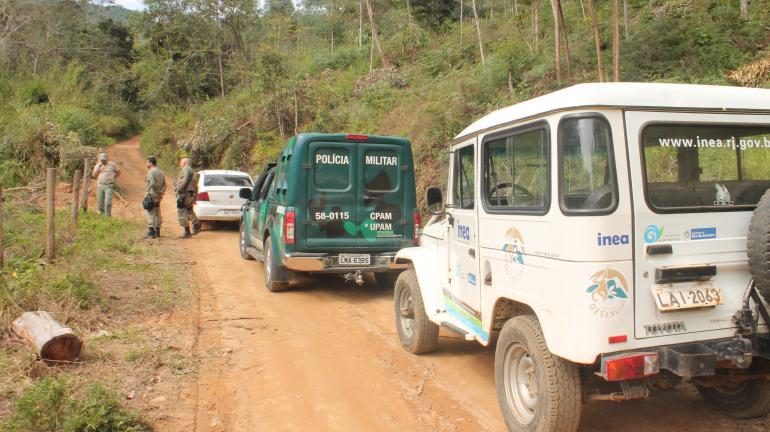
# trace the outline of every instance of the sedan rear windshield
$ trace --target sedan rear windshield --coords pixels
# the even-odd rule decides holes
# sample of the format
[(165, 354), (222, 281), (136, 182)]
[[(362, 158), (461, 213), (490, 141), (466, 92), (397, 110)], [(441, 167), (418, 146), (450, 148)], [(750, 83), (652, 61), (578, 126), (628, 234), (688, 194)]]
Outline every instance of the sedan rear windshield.
[(249, 177), (236, 175), (224, 175), (216, 174), (212, 175), (210, 174), (204, 176), (204, 186), (222, 186), (245, 187), (251, 187), (252, 185), (251, 181)]
[(654, 124), (646, 126), (641, 133), (643, 151), (647, 201), (654, 210), (674, 212), (707, 210), (711, 211), (734, 210), (754, 207), (762, 195), (770, 186), (770, 125), (687, 124)]

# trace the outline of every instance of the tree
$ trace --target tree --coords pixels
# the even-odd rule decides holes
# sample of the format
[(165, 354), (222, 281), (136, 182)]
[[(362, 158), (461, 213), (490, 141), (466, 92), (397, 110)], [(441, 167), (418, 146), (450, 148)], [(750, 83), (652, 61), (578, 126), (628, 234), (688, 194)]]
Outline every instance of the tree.
[(620, 38), (619, 23), (618, 0), (611, 0), (612, 15), (613, 53), (613, 81), (620, 82)]
[(474, 16), (475, 27), (477, 35), (479, 45), (480, 57), (482, 65), (486, 64), (485, 63), (485, 59), (484, 46), (480, 26), (478, 13), (477, 11), (476, 0), (472, 0), (472, 8)]
[(374, 46), (377, 50), (383, 67), (390, 67), (390, 63), (384, 50), (381, 43), (377, 24), (374, 16), (374, 12), (372, 4), (372, 0), (365, 0), (370, 23), (371, 30)]
[(604, 70), (602, 57), (602, 53), (599, 29), (596, 14), (595, 8), (592, 0), (587, 0), (588, 7), (591, 20), (594, 37), (597, 61), (597, 68), (598, 78), (599, 82), (604, 82)]
[(740, 0), (740, 5), (739, 3), (740, 11), (740, 15), (742, 19), (747, 20), (749, 19), (749, 0)]

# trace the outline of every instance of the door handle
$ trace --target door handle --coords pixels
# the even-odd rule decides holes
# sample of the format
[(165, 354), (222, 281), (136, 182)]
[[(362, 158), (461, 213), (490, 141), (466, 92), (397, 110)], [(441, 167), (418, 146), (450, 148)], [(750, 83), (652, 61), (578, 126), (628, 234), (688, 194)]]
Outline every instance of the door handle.
[(468, 254), (473, 258), (475, 258), (475, 249), (471, 248), (469, 249), (468, 250)]

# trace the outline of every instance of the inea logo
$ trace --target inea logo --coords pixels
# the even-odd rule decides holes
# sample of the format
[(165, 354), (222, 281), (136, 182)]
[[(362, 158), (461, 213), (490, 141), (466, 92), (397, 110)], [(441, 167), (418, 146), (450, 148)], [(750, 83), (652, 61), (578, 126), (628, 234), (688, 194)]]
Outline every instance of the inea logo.
[(628, 234), (622, 235), (604, 235), (601, 233), (597, 233), (597, 246), (629, 245), (630, 241), (630, 238)]

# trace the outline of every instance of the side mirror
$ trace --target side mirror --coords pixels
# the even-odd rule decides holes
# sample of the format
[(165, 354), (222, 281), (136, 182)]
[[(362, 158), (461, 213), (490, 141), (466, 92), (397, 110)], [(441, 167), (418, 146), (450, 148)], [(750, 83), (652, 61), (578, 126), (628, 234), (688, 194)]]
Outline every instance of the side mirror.
[(442, 193), (440, 189), (435, 187), (429, 187), (426, 192), (426, 202), (429, 213), (433, 215), (439, 215), (444, 213), (444, 202)]
[(252, 189), (250, 188), (241, 188), (239, 191), (239, 198), (249, 200), (253, 199), (252, 198)]

